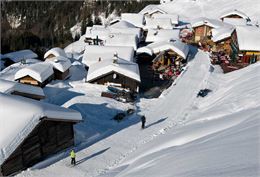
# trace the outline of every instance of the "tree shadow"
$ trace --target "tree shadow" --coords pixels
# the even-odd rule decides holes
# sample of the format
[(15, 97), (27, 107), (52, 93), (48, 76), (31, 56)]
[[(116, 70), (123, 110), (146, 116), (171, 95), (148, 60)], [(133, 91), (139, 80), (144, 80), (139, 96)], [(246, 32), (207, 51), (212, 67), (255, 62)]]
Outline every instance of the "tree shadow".
[(168, 117), (160, 119), (159, 120), (144, 127), (147, 128), (148, 128), (155, 125), (160, 123), (166, 120)]
[(76, 165), (78, 165), (94, 157), (104, 153), (105, 152), (111, 148), (109, 147), (105, 149), (104, 149), (89, 156), (79, 160), (80, 161), (76, 161)]

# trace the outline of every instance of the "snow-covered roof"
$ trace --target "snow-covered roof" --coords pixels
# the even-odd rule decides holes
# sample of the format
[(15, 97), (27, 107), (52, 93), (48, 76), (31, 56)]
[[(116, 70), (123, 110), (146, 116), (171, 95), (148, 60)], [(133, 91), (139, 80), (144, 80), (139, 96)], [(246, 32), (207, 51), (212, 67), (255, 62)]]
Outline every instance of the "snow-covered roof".
[(223, 26), (226, 25), (226, 24), (219, 20), (212, 19), (201, 17), (202, 18), (198, 18), (192, 21), (192, 23), (191, 23), (193, 28), (198, 27), (204, 25), (214, 28), (218, 28)]
[(76, 41), (70, 44), (66, 47), (64, 49), (65, 52), (68, 53), (81, 53), (85, 50), (86, 42), (85, 44), (84, 40), (80, 40)]
[(166, 51), (171, 50), (175, 52), (179, 55), (185, 59), (187, 58), (189, 52), (189, 48), (187, 44), (184, 43), (177, 40), (173, 42), (164, 41), (160, 42), (156, 42), (148, 45), (144, 47), (139, 48), (137, 51), (137, 53), (146, 53), (150, 55), (151, 55), (162, 52), (162, 51)]
[(114, 33), (110, 33), (108, 38), (107, 39), (105, 43), (106, 46), (122, 46), (133, 47), (135, 51), (137, 48), (138, 39), (137, 36), (134, 34), (130, 34)]
[(110, 30), (104, 26), (99, 25), (95, 25), (92, 27), (87, 27), (86, 30), (85, 37), (94, 39), (98, 36), (99, 39), (105, 40), (108, 36), (110, 32)]
[(173, 30), (165, 29), (158, 30), (156, 29), (149, 29), (147, 34), (146, 41), (147, 42), (153, 42), (164, 41), (168, 41), (172, 39), (179, 39), (180, 31), (179, 29), (171, 29)]
[(237, 37), (239, 48), (239, 49), (243, 51), (243, 50), (248, 51), (260, 51), (260, 28), (252, 26), (237, 26), (236, 29)]
[(102, 61), (103, 60), (107, 60), (114, 56), (115, 53), (117, 53), (118, 57), (124, 59), (124, 60), (133, 61), (134, 57), (134, 49), (131, 47), (113, 46), (104, 46), (92, 45), (88, 45), (90, 46), (86, 46), (86, 49), (83, 56), (82, 63), (83, 63), (88, 66), (98, 62), (100, 57)]
[(170, 19), (172, 24), (177, 25), (179, 22), (179, 16), (174, 14), (155, 14), (154, 13), (153, 18), (158, 19)]
[(15, 80), (25, 77), (25, 76), (29, 76), (42, 83), (43, 82), (53, 74), (53, 67), (50, 63), (44, 62), (40, 62), (42, 63), (38, 63), (30, 65), (27, 67), (21, 69), (17, 72), (16, 72), (15, 76)]
[(146, 7), (139, 12), (139, 13), (144, 15), (149, 14), (147, 15), (152, 15), (157, 12), (161, 13), (162, 14), (167, 14), (167, 12), (166, 12), (160, 8), (159, 9), (158, 5), (154, 4), (153, 4), (146, 6)]
[(53, 65), (53, 67), (61, 72), (64, 72), (70, 68), (71, 64), (71, 63), (69, 59), (62, 56), (56, 56), (58, 57), (54, 57), (52, 58), (46, 59), (46, 63), (47, 62)]
[(143, 14), (131, 13), (122, 13), (121, 16), (122, 20), (126, 21), (132, 24), (137, 27), (142, 27), (144, 23), (144, 18)]
[(153, 18), (147, 17), (145, 18), (146, 20), (146, 25), (143, 27), (146, 29), (173, 29), (173, 25), (170, 18)]
[(227, 38), (231, 37), (231, 35), (235, 28), (233, 27), (224, 27), (222, 28), (213, 29), (212, 32), (212, 38), (213, 42), (217, 42)]
[(248, 23), (246, 19), (240, 18), (242, 19), (238, 18), (224, 18), (224, 20), (223, 21), (228, 24), (230, 24), (234, 26), (238, 26), (247, 25), (247, 23)]
[(11, 93), (15, 91), (18, 92), (37, 95), (44, 97), (45, 97), (45, 95), (42, 88), (26, 84), (24, 84), (12, 81), (1, 79), (0, 80), (0, 92), (5, 93)]
[(82, 120), (81, 114), (78, 112), (73, 110), (50, 104), (41, 102), (27, 98), (0, 93), (0, 135), (1, 133), (0, 140), (0, 166), (11, 154), (30, 133), (41, 121), (42, 118), (46, 118), (58, 120), (64, 120), (77, 122)]
[(120, 20), (119, 22), (115, 23), (114, 24), (109, 26), (109, 27), (114, 28), (121, 28), (119, 29), (126, 28), (136, 28), (136, 26), (129, 22), (124, 20)]
[(230, 10), (223, 12), (221, 16), (220, 15), (221, 20), (223, 18), (227, 18), (227, 17), (232, 15), (236, 15), (240, 16), (240, 17), (245, 19), (249, 19), (249, 18), (245, 13), (241, 11), (236, 9), (231, 9), (233, 10)]
[(67, 57), (67, 56), (64, 50), (58, 47), (54, 47), (56, 48), (53, 48), (49, 50), (44, 54), (44, 56), (45, 60), (48, 56), (52, 54), (52, 55), (56, 56), (60, 56)]
[(32, 51), (30, 50), (19, 50), (21, 51), (17, 51), (9, 53), (3, 55), (2, 58), (9, 58), (14, 62), (16, 63), (19, 62), (24, 59), (31, 59), (38, 58), (38, 55)]
[(101, 61), (94, 64), (89, 67), (87, 78), (87, 81), (90, 82), (95, 79), (99, 78), (113, 71), (115, 72), (123, 75), (139, 82), (140, 82), (140, 76), (138, 64), (119, 58), (118, 58), (116, 63), (113, 63), (113, 57), (109, 58), (111, 59), (105, 60), (101, 60)]
[(125, 34), (129, 34), (136, 35), (138, 39), (140, 39), (141, 33), (141, 29), (139, 28), (123, 28), (125, 29), (119, 28), (115, 28), (109, 27), (109, 29), (111, 33), (108, 34), (109, 37), (109, 34), (114, 33)]

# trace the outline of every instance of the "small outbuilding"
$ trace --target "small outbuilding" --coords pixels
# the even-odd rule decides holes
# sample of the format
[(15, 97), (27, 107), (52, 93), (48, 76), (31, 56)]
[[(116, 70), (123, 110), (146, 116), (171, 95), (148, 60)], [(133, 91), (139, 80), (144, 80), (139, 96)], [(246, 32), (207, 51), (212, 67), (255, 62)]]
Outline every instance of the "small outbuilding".
[(53, 48), (47, 51), (44, 55), (44, 59), (47, 59), (48, 57), (48, 59), (59, 56), (67, 57), (67, 56), (64, 50), (58, 47), (54, 47), (56, 48)]
[(42, 63), (38, 63), (30, 65), (27, 67), (20, 69), (15, 75), (15, 80), (20, 82), (20, 83), (33, 85), (36, 86), (43, 87), (53, 80), (54, 76), (53, 66), (49, 63), (45, 62), (40, 62)]
[(26, 169), (47, 158), (48, 157), (66, 149), (74, 145), (74, 134), (73, 125), (83, 120), (79, 112), (69, 109), (46, 103), (22, 97), (0, 93), (0, 102), (1, 106), (0, 111), (0, 152), (0, 175), (6, 176), (11, 175)]
[(33, 99), (38, 100), (44, 99), (45, 97), (45, 95), (42, 88), (33, 86), (32, 85), (22, 84), (17, 82), (1, 79), (0, 80), (0, 92), (8, 94), (17, 95)]
[(221, 16), (220, 17), (221, 20), (224, 21), (224, 19), (230, 18), (233, 19), (244, 19), (248, 21), (250, 21), (250, 19), (245, 13), (241, 11), (236, 9), (231, 9), (233, 10), (230, 10), (223, 12)]
[(62, 56), (60, 56), (51, 58), (45, 60), (45, 62), (49, 63), (53, 66), (54, 74), (54, 79), (63, 80), (64, 80), (69, 77), (70, 73), (69, 68), (70, 70), (71, 64), (71, 63), (69, 59)]

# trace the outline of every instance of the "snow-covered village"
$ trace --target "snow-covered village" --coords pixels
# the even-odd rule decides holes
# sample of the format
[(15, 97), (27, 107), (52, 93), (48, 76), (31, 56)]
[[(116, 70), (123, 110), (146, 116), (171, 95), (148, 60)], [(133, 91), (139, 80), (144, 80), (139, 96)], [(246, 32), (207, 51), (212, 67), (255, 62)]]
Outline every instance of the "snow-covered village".
[(44, 1), (1, 1), (0, 105), (0, 176), (35, 177), (51, 176), (90, 177), (260, 177), (260, 0), (183, 0), (127, 1), (87, 0), (85, 1)]

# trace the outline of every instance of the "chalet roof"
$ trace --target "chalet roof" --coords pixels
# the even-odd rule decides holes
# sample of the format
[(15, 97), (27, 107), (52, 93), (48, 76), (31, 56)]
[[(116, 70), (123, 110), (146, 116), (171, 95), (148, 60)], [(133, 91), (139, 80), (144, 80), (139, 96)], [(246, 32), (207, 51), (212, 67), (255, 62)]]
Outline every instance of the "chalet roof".
[(50, 63), (52, 66), (53, 64), (53, 67), (61, 72), (64, 72), (70, 68), (71, 64), (70, 60), (69, 59), (62, 56), (58, 56), (53, 58), (48, 59), (47, 58), (45, 62)]
[(146, 41), (147, 42), (155, 42), (164, 41), (168, 41), (172, 39), (179, 39), (180, 31), (179, 29), (171, 29), (173, 30), (165, 29), (159, 29), (161, 30), (155, 29), (149, 29), (147, 34)]
[(92, 45), (88, 45), (90, 46), (86, 46), (86, 49), (84, 53), (82, 61), (85, 65), (89, 66), (93, 64), (98, 62), (99, 58), (101, 58), (101, 60), (107, 60), (114, 56), (115, 53), (117, 53), (118, 57), (119, 57), (125, 60), (132, 61), (133, 61), (134, 57), (134, 49), (131, 47), (113, 46), (104, 46)]
[(138, 13), (145, 15), (146, 14), (152, 15), (150, 14), (152, 14), (158, 11), (159, 12), (163, 14), (167, 14), (167, 12), (166, 12), (160, 8), (159, 9), (158, 4), (152, 4), (147, 6)]
[(235, 28), (233, 27), (224, 27), (222, 28), (213, 29), (212, 32), (212, 38), (213, 42), (217, 42), (227, 38), (230, 37), (231, 37), (231, 35), (233, 32)]
[(110, 59), (106, 60), (102, 60), (90, 66), (89, 69), (87, 77), (87, 81), (90, 82), (93, 80), (98, 78), (111, 72), (115, 72), (123, 75), (139, 82), (140, 82), (140, 77), (138, 64), (134, 63), (135, 62), (128, 61), (121, 58), (118, 58), (116, 63), (114, 63), (112, 57)]
[(30, 94), (37, 95), (44, 97), (45, 97), (45, 95), (42, 88), (26, 84), (24, 84), (12, 81), (1, 79), (0, 80), (0, 92), (5, 93), (11, 93), (15, 91), (19, 92), (24, 93)]
[(247, 25), (248, 21), (247, 23), (247, 20), (242, 18), (243, 19), (235, 18), (225, 18), (223, 21), (228, 24), (230, 24), (234, 26), (238, 26)]
[(86, 44), (83, 39), (81, 40), (79, 40), (74, 42), (70, 44), (66, 47), (64, 49), (65, 52), (68, 53), (82, 53), (85, 49)]
[(70, 121), (77, 122), (82, 120), (81, 114), (78, 112), (73, 110), (50, 104), (18, 96), (11, 95), (7, 95), (0, 92), (0, 135), (1, 133), (0, 140), (0, 166), (4, 162), (29, 134), (41, 121), (41, 119), (47, 118), (50, 119), (64, 121)]
[(105, 43), (106, 46), (120, 46), (133, 47), (135, 51), (137, 48), (138, 39), (137, 36), (134, 34), (130, 34), (114, 33), (110, 33), (108, 38), (107, 39)]
[(137, 27), (142, 27), (144, 23), (144, 18), (143, 14), (131, 13), (122, 13), (121, 15), (121, 19), (130, 23)]
[(53, 74), (53, 66), (50, 64), (46, 62), (40, 62), (42, 63), (37, 63), (30, 65), (27, 67), (21, 69), (17, 72), (16, 72), (15, 76), (15, 80), (22, 78), (26, 76), (29, 76), (41, 83), (43, 82)]
[(173, 24), (177, 25), (179, 22), (179, 16), (174, 14), (155, 14), (154, 13), (153, 18), (158, 19), (170, 19), (172, 24)]
[(226, 11), (221, 14), (220, 18), (225, 18), (231, 15), (237, 15), (245, 19), (249, 19), (249, 18), (245, 13), (241, 11), (236, 9), (234, 9)]
[(87, 27), (86, 30), (85, 37), (91, 38), (93, 39), (97, 37), (97, 35), (99, 39), (105, 40), (108, 36), (110, 32), (110, 30), (104, 26), (98, 25), (93, 25), (93, 27)]
[(138, 53), (146, 53), (150, 55), (151, 55), (162, 52), (163, 51), (171, 50), (175, 52), (179, 55), (185, 59), (187, 58), (189, 52), (189, 48), (187, 44), (184, 43), (177, 40), (178, 41), (170, 42), (166, 41), (158, 42), (153, 43), (146, 46), (138, 49), (137, 52)]
[(153, 18), (148, 17), (144, 18), (146, 19), (146, 25), (143, 27), (146, 29), (155, 29), (159, 28), (164, 29), (173, 29), (173, 25), (170, 18)]
[(9, 53), (3, 55), (2, 58), (8, 58), (12, 60), (12, 61), (16, 63), (19, 62), (24, 59), (31, 59), (38, 58), (38, 55), (37, 54), (30, 50), (19, 50), (21, 51), (17, 51)]
[(246, 51), (260, 51), (260, 28), (252, 26), (237, 26), (236, 29), (237, 37), (239, 48), (239, 50)]
[(51, 54), (55, 56), (60, 56), (67, 57), (65, 51), (62, 49), (58, 47), (54, 47), (56, 48), (53, 48), (48, 51), (44, 54), (44, 58), (46, 58)]
[(136, 26), (129, 22), (125, 20), (120, 20), (120, 21), (110, 26), (112, 28), (136, 28)]
[(226, 24), (219, 20), (211, 19), (203, 17), (199, 17), (201, 18), (194, 19), (191, 24), (192, 24), (193, 29), (194, 28), (204, 25), (214, 28), (217, 28), (225, 26)]

